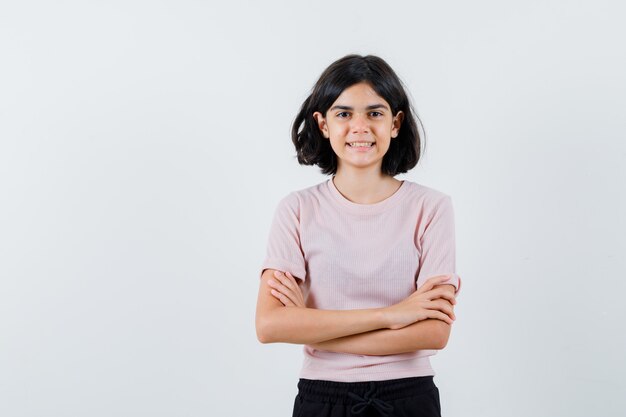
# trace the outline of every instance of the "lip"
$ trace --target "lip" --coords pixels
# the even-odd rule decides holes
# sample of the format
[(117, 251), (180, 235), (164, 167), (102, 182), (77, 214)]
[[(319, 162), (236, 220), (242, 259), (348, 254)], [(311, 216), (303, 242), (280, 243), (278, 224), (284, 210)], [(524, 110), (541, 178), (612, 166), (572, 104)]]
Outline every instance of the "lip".
[(367, 152), (373, 149), (376, 145), (376, 143), (372, 141), (372, 145), (368, 147), (369, 146), (361, 147), (354, 147), (350, 146), (347, 142), (345, 146), (351, 151), (360, 152)]

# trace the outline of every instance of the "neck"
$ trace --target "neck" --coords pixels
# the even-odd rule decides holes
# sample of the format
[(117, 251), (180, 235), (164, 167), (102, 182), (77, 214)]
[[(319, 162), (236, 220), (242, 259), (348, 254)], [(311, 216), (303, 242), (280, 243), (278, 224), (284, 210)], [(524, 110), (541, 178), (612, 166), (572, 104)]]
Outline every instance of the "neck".
[(338, 171), (332, 180), (335, 186), (340, 193), (349, 200), (358, 204), (373, 204), (381, 201), (387, 198), (396, 192), (401, 185), (401, 181), (379, 172), (374, 172)]

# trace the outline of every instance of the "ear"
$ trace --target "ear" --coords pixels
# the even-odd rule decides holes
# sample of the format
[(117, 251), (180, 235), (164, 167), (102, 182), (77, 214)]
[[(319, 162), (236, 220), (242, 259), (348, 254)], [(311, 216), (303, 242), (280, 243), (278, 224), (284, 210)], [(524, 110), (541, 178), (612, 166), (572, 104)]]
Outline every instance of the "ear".
[(318, 125), (318, 127), (325, 138), (329, 138), (329, 136), (327, 124), (326, 120), (323, 115), (319, 112), (315, 112), (314, 111), (313, 116), (316, 121)]
[(398, 112), (394, 118), (392, 127), (391, 136), (392, 138), (396, 138), (398, 136), (401, 125), (404, 117), (404, 113), (402, 111), (398, 111)]

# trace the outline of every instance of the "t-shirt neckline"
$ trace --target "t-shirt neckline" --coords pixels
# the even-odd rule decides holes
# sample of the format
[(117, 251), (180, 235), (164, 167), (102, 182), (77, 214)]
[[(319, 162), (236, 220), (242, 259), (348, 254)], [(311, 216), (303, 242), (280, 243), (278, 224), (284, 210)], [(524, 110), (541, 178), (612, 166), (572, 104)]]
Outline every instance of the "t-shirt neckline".
[(336, 187), (333, 181), (334, 176), (327, 180), (327, 186), (334, 199), (344, 210), (354, 214), (378, 214), (397, 204), (401, 199), (408, 189), (408, 185), (406, 180), (402, 180), (399, 188), (390, 196), (383, 200), (376, 203), (368, 204), (363, 204), (352, 202), (342, 195)]

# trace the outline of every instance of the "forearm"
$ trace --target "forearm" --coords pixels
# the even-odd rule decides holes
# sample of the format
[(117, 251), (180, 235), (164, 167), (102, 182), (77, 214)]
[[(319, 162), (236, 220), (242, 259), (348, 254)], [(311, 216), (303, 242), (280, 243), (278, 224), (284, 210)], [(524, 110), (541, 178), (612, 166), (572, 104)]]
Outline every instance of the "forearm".
[(410, 352), (423, 349), (442, 349), (447, 342), (450, 329), (450, 324), (437, 319), (426, 319), (400, 329), (381, 329), (347, 336), (312, 344), (312, 348), (336, 352), (366, 355), (386, 355)]
[(312, 308), (292, 307), (282, 307), (273, 309), (270, 314), (266, 314), (263, 330), (265, 343), (274, 343), (278, 342), (298, 344), (313, 344), (370, 331), (388, 327), (384, 315), (382, 308), (347, 310), (320, 310)]

